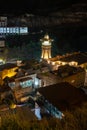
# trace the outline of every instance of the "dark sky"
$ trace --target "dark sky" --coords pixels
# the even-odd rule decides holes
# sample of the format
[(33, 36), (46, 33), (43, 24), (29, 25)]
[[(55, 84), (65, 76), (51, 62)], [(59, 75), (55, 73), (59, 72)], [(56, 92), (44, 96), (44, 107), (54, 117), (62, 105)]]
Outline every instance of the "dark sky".
[(56, 9), (62, 9), (72, 5), (74, 3), (80, 2), (85, 0), (0, 0), (0, 14), (5, 13), (18, 13), (25, 12), (29, 13), (27, 12), (37, 13), (39, 9), (42, 10), (52, 11)]
[[(87, 2), (87, 0), (0, 0), (0, 15), (10, 13), (8, 14), (13, 14), (13, 12), (16, 16), (18, 14), (19, 16), (22, 12), (22, 14), (27, 13), (31, 13), (35, 14), (44, 15), (50, 14), (50, 12), (57, 11), (57, 12), (63, 10), (65, 13), (66, 9), (70, 9), (68, 11), (72, 12), (73, 3), (74, 4), (79, 4), (80, 2), (80, 5), (83, 4), (84, 1)], [(68, 42), (70, 46), (71, 43), (74, 47), (74, 48), (78, 48), (78, 50), (83, 49), (81, 50), (85, 50), (87, 45), (87, 16), (86, 18), (87, 9), (83, 8), (81, 10), (81, 6), (76, 6), (75, 10), (78, 12), (76, 13), (80, 12), (80, 13), (84, 11), (85, 13), (86, 11), (85, 15), (81, 16), (82, 20), (81, 18), (81, 24), (79, 25), (80, 24), (75, 24), (71, 26), (71, 23), (70, 26), (67, 24), (67, 28), (65, 25), (64, 29), (60, 28), (60, 31), (59, 29), (55, 29), (59, 31), (57, 35), (55, 36), (58, 37), (60, 41), (60, 44), (59, 41), (58, 42), (58, 46), (59, 48), (59, 43), (61, 48), (61, 44), (64, 43), (66, 45), (67, 41)], [(63, 41), (61, 40), (62, 38), (63, 40)], [(52, 32), (53, 34), (53, 29)], [(83, 45), (84, 42), (84, 47)], [(80, 11), (77, 11), (78, 10)], [(55, 30), (54, 31), (55, 33)]]

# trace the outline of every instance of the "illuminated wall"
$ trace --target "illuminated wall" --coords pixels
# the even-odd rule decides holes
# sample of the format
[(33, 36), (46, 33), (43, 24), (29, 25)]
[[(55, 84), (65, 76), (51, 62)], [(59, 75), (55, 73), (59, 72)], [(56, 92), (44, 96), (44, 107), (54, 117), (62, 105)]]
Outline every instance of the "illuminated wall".
[(29, 75), (17, 78), (13, 81), (9, 82), (9, 87), (13, 88), (13, 90), (16, 86), (16, 88), (20, 86), (21, 86), (21, 88), (31, 87), (37, 89), (35, 88), (41, 87), (42, 81), (41, 83), (41, 79), (36, 78), (36, 74), (31, 74), (33, 75)]
[(23, 82), (20, 82), (20, 85), (23, 87), (21, 88), (31, 87), (33, 82), (31, 81), (33, 80), (27, 80)]
[(51, 58), (51, 46), (42, 46), (42, 54), (41, 58), (43, 59), (47, 59)]
[(28, 27), (0, 27), (0, 34), (27, 34), (28, 32)]
[(39, 40), (42, 42), (42, 53), (41, 58), (43, 59), (47, 59), (51, 58), (51, 43), (53, 40), (49, 38), (49, 35), (45, 34), (47, 35), (43, 36), (45, 37)]
[(3, 79), (7, 77), (9, 77), (9, 78), (16, 75), (17, 74), (16, 69), (17, 71), (18, 67), (13, 67), (15, 68), (6, 69), (1, 72), (0, 73), (0, 77)]

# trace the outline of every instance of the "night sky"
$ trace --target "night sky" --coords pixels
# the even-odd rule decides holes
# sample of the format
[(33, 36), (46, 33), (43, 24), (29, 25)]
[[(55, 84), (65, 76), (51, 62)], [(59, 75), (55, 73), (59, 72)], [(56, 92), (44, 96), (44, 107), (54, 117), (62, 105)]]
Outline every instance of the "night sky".
[[(36, 14), (41, 15), (50, 16), (51, 13), (56, 12), (62, 12), (63, 10), (64, 14), (66, 12), (68, 13), (69, 12), (71, 13), (75, 10), (72, 10), (73, 5), (77, 5), (76, 4), (80, 5), (85, 3), (86, 6), (87, 1), (87, 0), (11, 0), (13, 1), (7, 0), (0, 0), (0, 15), (5, 14), (13, 14), (18, 15), (26, 13)], [(58, 44), (58, 49), (60, 48), (64, 49), (69, 47), (67, 46), (70, 46), (70, 49), (73, 48), (74, 48), (78, 51), (79, 50), (86, 51), (87, 49), (87, 14), (87, 9), (85, 6), (85, 9), (80, 6), (77, 6), (75, 9), (76, 13), (82, 13), (83, 11), (84, 16), (80, 16), (82, 17), (81, 22), (81, 24), (76, 23), (72, 24), (67, 24), (67, 22), (66, 21), (66, 25), (56, 26), (56, 32), (54, 27), (54, 32), (51, 28), (52, 35), (56, 36), (56, 37)], [(68, 12), (66, 10), (68, 9)], [(85, 11), (85, 15), (84, 13)]]
[(47, 10), (44, 12), (48, 12), (47, 13), (51, 11), (51, 12), (57, 9), (58, 10), (66, 8), (72, 6), (72, 4), (82, 2), (87, 0), (11, 0), (13, 1), (9, 0), (0, 0), (0, 6), (1, 4), (0, 9), (0, 14), (5, 13), (14, 13), (18, 14), (27, 12), (28, 13), (39, 13), (39, 8), (41, 13), (42, 12), (43, 15), (43, 10)]

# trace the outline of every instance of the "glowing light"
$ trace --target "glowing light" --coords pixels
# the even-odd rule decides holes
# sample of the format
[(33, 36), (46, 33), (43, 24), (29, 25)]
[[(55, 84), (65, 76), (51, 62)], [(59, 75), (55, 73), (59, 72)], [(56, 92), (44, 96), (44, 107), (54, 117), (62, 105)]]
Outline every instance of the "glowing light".
[(45, 39), (49, 39), (49, 35), (46, 34), (44, 37)]
[(62, 62), (62, 65), (66, 65), (66, 62)]
[(5, 62), (5, 60), (1, 59), (0, 60), (0, 64), (4, 64)]
[(52, 62), (52, 65), (55, 65), (55, 62)]
[(12, 103), (11, 103), (10, 107), (11, 109), (15, 109), (16, 108), (16, 104)]
[(72, 80), (71, 83), (74, 83), (75, 81), (76, 80)]
[(47, 60), (47, 63), (50, 64), (50, 60)]
[(34, 81), (35, 86), (38, 86), (39, 85), (38, 80), (39, 79), (35, 78), (35, 83)]
[(70, 64), (69, 65), (73, 66), (77, 66), (79, 64), (77, 62), (73, 61), (68, 63)]
[(51, 45), (52, 44), (48, 41), (45, 41), (41, 44), (47, 46)]

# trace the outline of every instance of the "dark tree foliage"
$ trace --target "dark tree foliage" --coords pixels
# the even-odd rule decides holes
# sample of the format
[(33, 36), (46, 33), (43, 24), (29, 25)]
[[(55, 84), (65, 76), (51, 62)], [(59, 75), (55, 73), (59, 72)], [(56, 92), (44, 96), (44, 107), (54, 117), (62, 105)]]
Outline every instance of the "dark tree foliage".
[[(8, 115), (2, 116), (1, 114), (0, 123), (0, 130), (86, 130), (87, 128), (87, 103), (86, 103), (80, 108), (78, 108), (74, 111), (70, 111), (70, 112), (68, 111), (64, 112), (65, 116), (64, 118), (60, 120), (55, 118), (51, 118), (47, 119), (48, 118), (43, 118), (43, 119), (39, 121), (37, 120), (31, 120), (33, 121), (26, 119), (28, 120), (24, 120), (19, 118), (17, 113), (15, 114)], [(20, 112), (19, 113), (23, 115), (21, 116), (26, 116), (22, 114), (25, 114)]]

